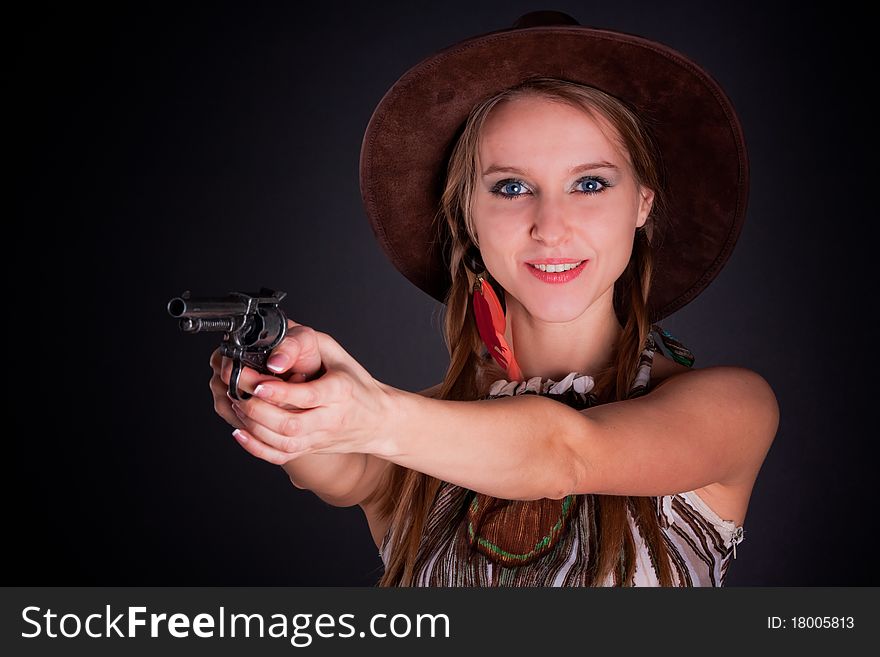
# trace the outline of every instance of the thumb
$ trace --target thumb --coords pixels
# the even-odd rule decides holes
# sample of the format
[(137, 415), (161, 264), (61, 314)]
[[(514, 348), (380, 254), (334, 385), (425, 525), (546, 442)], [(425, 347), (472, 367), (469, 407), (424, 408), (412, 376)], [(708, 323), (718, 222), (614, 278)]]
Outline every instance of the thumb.
[(362, 377), (370, 375), (333, 337), (326, 333), (315, 330), (315, 336), (322, 363), (326, 370), (340, 370), (349, 371)]
[(273, 349), (267, 363), (269, 369), (285, 379), (301, 376), (307, 379), (313, 377), (318, 374), (322, 366), (322, 361), (315, 330), (311, 327), (288, 320), (288, 328), (285, 338), (282, 343)]

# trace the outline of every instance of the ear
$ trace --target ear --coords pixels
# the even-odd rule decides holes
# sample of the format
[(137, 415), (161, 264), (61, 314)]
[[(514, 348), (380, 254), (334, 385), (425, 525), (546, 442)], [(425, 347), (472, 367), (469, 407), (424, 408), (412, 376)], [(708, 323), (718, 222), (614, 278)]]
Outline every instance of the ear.
[(640, 187), (640, 193), (638, 214), (638, 218), (636, 226), (638, 228), (644, 226), (649, 215), (652, 207), (655, 195), (654, 191), (646, 187)]

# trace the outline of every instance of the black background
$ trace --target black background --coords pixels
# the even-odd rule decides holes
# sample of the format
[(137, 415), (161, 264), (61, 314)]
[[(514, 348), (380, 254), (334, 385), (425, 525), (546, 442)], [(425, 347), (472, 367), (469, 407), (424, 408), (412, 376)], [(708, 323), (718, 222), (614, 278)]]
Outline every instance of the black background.
[(208, 385), (214, 337), (182, 335), (165, 311), (166, 301), (186, 289), (207, 295), (272, 286), (288, 291), (284, 306), (291, 318), (332, 334), (377, 380), (416, 391), (442, 380), (447, 360), (438, 321), (440, 305), (405, 280), (382, 255), (361, 207), (357, 166), (363, 131), (378, 100), (400, 75), (430, 53), (464, 38), (508, 26), (524, 12), (545, 8), (564, 10), (586, 25), (616, 29), (660, 40), (696, 60), (720, 82), (740, 114), (749, 150), (752, 180), (747, 221), (736, 250), (722, 273), (700, 297), (662, 323), (695, 352), (697, 368), (723, 364), (745, 366), (762, 374), (776, 390), (782, 414), (779, 432), (758, 480), (728, 585), (864, 585), (878, 582), (867, 551), (874, 517), (869, 483), (876, 453), (867, 400), (875, 377), (873, 327), (876, 286), (867, 276), (877, 221), (868, 206), (867, 140), (875, 125), (861, 89), (874, 84), (860, 27), (867, 21), (842, 4), (814, 9), (797, 3), (469, 2), (437, 3), (208, 3), (198, 6), (132, 2), (117, 8), (42, 5), (8, 18), (11, 49), (11, 216), (7, 217), (8, 411), (15, 415), (5, 437), (13, 449), (5, 543), (13, 552), (4, 576), (8, 585), (374, 585), (382, 564), (359, 507), (338, 509), (291, 485), (281, 469), (245, 453), (213, 410)]

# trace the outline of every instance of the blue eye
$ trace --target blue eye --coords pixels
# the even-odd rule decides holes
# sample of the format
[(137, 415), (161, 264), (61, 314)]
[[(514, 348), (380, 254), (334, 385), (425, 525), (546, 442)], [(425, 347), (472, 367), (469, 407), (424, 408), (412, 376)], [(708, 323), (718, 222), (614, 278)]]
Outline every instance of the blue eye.
[[(522, 191), (523, 186), (521, 182), (517, 181), (501, 181), (493, 190), (493, 192), (499, 191), (506, 187), (518, 188)], [(502, 193), (503, 196), (516, 196), (521, 195), (515, 191), (510, 191)]]
[[(498, 182), (490, 189), (490, 193), (505, 199), (511, 200), (525, 195), (522, 191), (527, 189), (522, 181), (515, 179), (505, 179)], [(607, 188), (612, 186), (607, 180), (599, 176), (587, 176), (578, 180), (576, 184), (576, 188), (586, 184), (587, 188), (577, 190), (580, 194), (593, 195), (602, 193)], [(506, 188), (511, 188), (510, 191), (502, 191)]]
[[(520, 192), (525, 189), (524, 185), (521, 181), (514, 179), (506, 179), (499, 181), (490, 189), (490, 193), (505, 199), (512, 199), (524, 195)], [(515, 190), (513, 191), (502, 191), (503, 189), (509, 187)]]
[(578, 181), (577, 185), (586, 184), (590, 186), (589, 188), (580, 190), (584, 193), (591, 194), (601, 193), (608, 186), (608, 182), (598, 177), (586, 177), (588, 178), (583, 178)]

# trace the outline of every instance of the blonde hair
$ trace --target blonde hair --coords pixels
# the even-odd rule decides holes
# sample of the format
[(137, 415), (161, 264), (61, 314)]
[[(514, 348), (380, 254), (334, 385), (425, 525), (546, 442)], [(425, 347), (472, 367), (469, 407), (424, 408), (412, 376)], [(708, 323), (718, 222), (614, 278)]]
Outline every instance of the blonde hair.
[[(448, 256), (451, 285), (445, 301), (444, 338), (451, 359), (437, 398), (452, 400), (478, 400), (478, 375), (487, 357), (469, 306), (473, 275), (464, 264), (467, 250), (476, 243), (471, 206), (478, 177), (477, 163), (480, 134), (487, 119), (497, 105), (520, 97), (538, 97), (567, 104), (608, 121), (620, 148), (629, 155), (631, 171), (637, 183), (656, 192), (645, 228), (637, 230), (630, 261), (614, 287), (614, 309), (623, 329), (611, 355), (610, 364), (595, 374), (595, 391), (601, 403), (625, 398), (632, 385), (641, 352), (651, 328), (647, 303), (653, 263), (651, 243), (659, 239), (659, 218), (663, 216), (663, 176), (659, 151), (642, 119), (623, 102), (595, 88), (549, 77), (532, 77), (474, 106), (449, 158), (446, 180), (434, 226)], [(644, 539), (662, 587), (673, 585), (672, 568), (656, 514), (655, 499), (648, 497), (594, 495), (599, 548), (592, 557), (591, 586), (601, 586), (610, 572), (619, 586), (631, 581), (635, 568), (635, 545), (626, 512), (630, 510)], [(415, 580), (414, 566), (423, 529), (441, 482), (435, 478), (392, 463), (369, 501), (375, 501), (383, 518), (391, 518), (392, 548), (385, 572), (377, 586), (412, 586)], [(503, 291), (497, 283), (494, 287), (501, 297)]]

